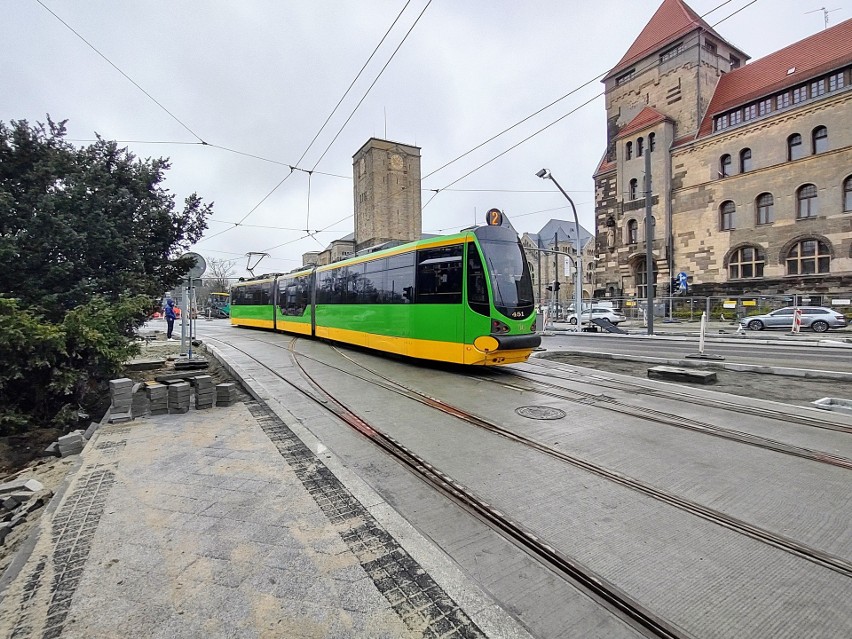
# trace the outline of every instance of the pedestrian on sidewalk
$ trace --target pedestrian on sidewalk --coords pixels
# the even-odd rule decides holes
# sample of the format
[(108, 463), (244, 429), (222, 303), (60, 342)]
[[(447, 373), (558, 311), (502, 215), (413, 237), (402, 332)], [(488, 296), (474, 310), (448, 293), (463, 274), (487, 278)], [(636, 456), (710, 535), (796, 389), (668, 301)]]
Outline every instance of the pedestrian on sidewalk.
[(176, 316), (173, 299), (169, 298), (168, 297), (164, 311), (164, 315), (167, 323), (167, 341), (174, 341), (172, 335)]

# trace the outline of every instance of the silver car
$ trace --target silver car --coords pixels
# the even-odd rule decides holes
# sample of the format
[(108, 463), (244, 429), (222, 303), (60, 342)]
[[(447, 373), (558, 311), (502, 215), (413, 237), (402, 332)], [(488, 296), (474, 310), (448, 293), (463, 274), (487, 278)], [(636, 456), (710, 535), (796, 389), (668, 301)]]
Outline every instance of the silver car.
[[(809, 328), (818, 333), (824, 332), (831, 328), (843, 328), (847, 326), (847, 320), (842, 314), (830, 308), (822, 307), (800, 307), (801, 313), (800, 328)], [(785, 307), (763, 315), (749, 316), (742, 319), (740, 323), (742, 327), (755, 331), (774, 328), (792, 329), (795, 307)]]
[[(581, 318), (583, 324), (588, 324), (591, 319), (606, 319), (616, 326), (627, 319), (625, 316), (608, 308), (594, 308), (583, 310)], [(577, 320), (576, 314), (572, 312), (567, 316), (567, 320), (570, 324), (577, 325)]]

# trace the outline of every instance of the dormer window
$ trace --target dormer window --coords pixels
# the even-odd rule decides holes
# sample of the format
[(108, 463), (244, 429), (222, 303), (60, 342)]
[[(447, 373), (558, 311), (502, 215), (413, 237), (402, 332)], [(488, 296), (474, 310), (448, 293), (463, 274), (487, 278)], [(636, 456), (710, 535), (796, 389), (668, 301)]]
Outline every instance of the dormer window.
[(630, 81), (634, 78), (635, 73), (635, 69), (631, 69), (631, 70), (621, 75), (616, 78), (616, 86), (620, 86)]
[(731, 70), (738, 69), (741, 65), (741, 61), (738, 57), (734, 55), (730, 55), (729, 59), (730, 61), (730, 66)]

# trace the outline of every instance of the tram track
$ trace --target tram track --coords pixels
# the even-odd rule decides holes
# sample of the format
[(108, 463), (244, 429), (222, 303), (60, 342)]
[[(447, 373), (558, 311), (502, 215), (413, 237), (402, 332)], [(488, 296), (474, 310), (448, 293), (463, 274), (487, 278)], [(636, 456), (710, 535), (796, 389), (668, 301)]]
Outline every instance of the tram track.
[[(641, 384), (619, 380), (615, 380), (604, 375), (594, 375), (590, 377), (596, 384), (604, 387), (662, 399), (670, 399), (674, 398), (686, 400), (695, 405), (737, 412), (737, 414), (771, 419), (793, 424), (797, 426), (807, 426), (852, 434), (852, 426), (830, 422), (820, 419), (803, 415), (792, 416), (788, 413), (773, 409), (754, 406), (743, 406), (743, 404), (702, 397), (668, 389), (664, 391), (647, 387)], [(545, 367), (547, 372), (529, 371), (522, 372), (517, 370), (500, 369), (500, 372), (524, 378), (528, 375), (554, 377), (568, 381), (576, 381), (576, 379), (560, 375), (554, 374), (553, 369), (531, 359), (522, 366)], [(548, 383), (535, 380), (539, 383)]]
[[(318, 404), (368, 439), (429, 485), (473, 514), (528, 553), (538, 558), (558, 574), (576, 584), (649, 636), (671, 639), (688, 639), (692, 635), (651, 611), (615, 585), (574, 559), (562, 553), (522, 525), (477, 496), (470, 490), (389, 435), (368, 422), (323, 387), (302, 365), (299, 359), (306, 358), (326, 366), (329, 364), (295, 351), (296, 336), (286, 348), (290, 353), (292, 361), (300, 374), (321, 397), (304, 389), (247, 351), (232, 344), (227, 345), (245, 355), (300, 394)], [(284, 346), (260, 339), (254, 340), (280, 349)], [(337, 367), (332, 367), (351, 375)]]
[[(294, 338), (286, 348), (300, 370), (304, 370), (297, 358), (306, 359), (377, 386), (472, 425), (618, 484), (705, 520), (832, 570), (846, 576), (852, 576), (852, 562), (806, 545), (694, 501), (679, 496), (627, 475), (583, 459), (514, 432), (500, 425), (398, 382), (343, 353), (339, 348), (333, 345), (328, 346), (353, 365), (382, 381), (377, 381), (305, 354), (296, 352), (294, 347), (299, 338)], [(598, 405), (588, 399), (598, 399), (596, 395), (585, 393), (583, 403)], [(256, 340), (281, 349), (286, 349), (283, 345), (263, 340)], [(518, 391), (539, 392), (529, 388), (513, 387)], [(496, 383), (500, 381), (474, 377)], [(562, 399), (567, 399), (558, 394), (551, 394)], [(318, 385), (318, 390), (327, 395)]]
[[(505, 381), (479, 375), (473, 377), (479, 381), (497, 384), (520, 391), (533, 393), (565, 401), (587, 405), (639, 419), (651, 421), (656, 424), (663, 424), (768, 450), (846, 469), (852, 471), (852, 459), (826, 452), (789, 444), (762, 436), (716, 425), (645, 407), (637, 407), (606, 395), (565, 388), (556, 384), (539, 380), (534, 380), (510, 371), (500, 371), (500, 374), (514, 375), (543, 388), (507, 384)], [(604, 378), (595, 377), (596, 383)], [(773, 418), (762, 413), (761, 417)]]

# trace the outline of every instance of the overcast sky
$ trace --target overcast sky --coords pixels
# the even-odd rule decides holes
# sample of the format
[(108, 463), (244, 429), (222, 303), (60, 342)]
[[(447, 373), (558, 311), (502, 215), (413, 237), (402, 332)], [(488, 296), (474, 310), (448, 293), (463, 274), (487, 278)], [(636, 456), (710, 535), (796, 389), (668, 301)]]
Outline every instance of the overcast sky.
[[(270, 252), (256, 272), (287, 271), (301, 264), (301, 253), (322, 248), (353, 230), (352, 155), (372, 136), (420, 146), (422, 156), (424, 233), (452, 232), (483, 220), (486, 209), (501, 207), (519, 232), (536, 232), (551, 218), (574, 220), (566, 199), (534, 174), (547, 166), (576, 203), (581, 225), (594, 233), (593, 173), (605, 147), (605, 110), (598, 77), (618, 62), (663, 0), (254, 0), (1, 0), (0, 120), (68, 120), (69, 140), (90, 141), (95, 133), (119, 141), (140, 157), (171, 157), (166, 184), (180, 202), (193, 191), (216, 206), (207, 233), (194, 250), (207, 258), (234, 259), (234, 273), (244, 275), (247, 251)], [(848, 19), (852, 6), (818, 0), (691, 0), (690, 7), (706, 19), (726, 39), (756, 59), (824, 29), (824, 6), (831, 26)], [(324, 130), (302, 159), (303, 153), (398, 15), (399, 20)], [(446, 168), (435, 170), (579, 87), (573, 94)], [(306, 172), (291, 172), (287, 164), (315, 170), (309, 181)], [(549, 126), (514, 149), (509, 148)]]

